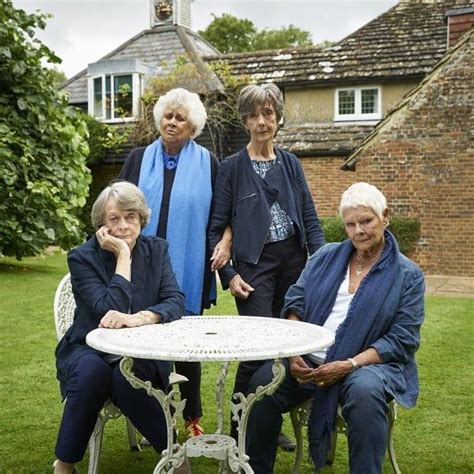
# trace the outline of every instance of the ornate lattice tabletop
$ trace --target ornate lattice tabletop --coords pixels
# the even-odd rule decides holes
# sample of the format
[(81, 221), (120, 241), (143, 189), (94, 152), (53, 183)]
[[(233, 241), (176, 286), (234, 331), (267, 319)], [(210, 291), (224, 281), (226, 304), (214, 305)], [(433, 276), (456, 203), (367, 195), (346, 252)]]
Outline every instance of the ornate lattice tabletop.
[[(163, 408), (168, 426), (168, 445), (154, 473), (171, 472), (183, 462), (185, 456), (191, 457), (201, 455), (222, 460), (221, 470), (252, 472), (245, 450), (245, 433), (249, 414), (255, 402), (264, 396), (274, 393), (284, 377), (285, 369), (280, 359), (297, 355), (303, 355), (329, 347), (334, 341), (334, 335), (331, 331), (312, 324), (272, 318), (237, 316), (190, 316), (171, 323), (119, 329), (96, 329), (87, 335), (87, 345), (104, 352), (124, 356), (121, 362), (122, 373), (135, 388), (143, 388), (158, 400)], [(184, 446), (173, 442), (173, 430), (178, 416), (182, 413), (184, 402), (177, 399), (178, 390), (174, 389), (167, 394), (151, 386), (149, 382), (138, 379), (133, 373), (133, 357), (137, 358), (176, 361), (225, 361), (217, 385), (218, 423), (217, 433), (188, 440)], [(238, 423), (238, 442), (223, 434), (223, 387), (229, 361), (263, 360), (274, 359), (273, 380), (268, 385), (258, 388), (255, 394), (237, 394), (231, 408), (234, 418)], [(185, 378), (174, 373), (170, 377), (170, 384), (184, 382)]]

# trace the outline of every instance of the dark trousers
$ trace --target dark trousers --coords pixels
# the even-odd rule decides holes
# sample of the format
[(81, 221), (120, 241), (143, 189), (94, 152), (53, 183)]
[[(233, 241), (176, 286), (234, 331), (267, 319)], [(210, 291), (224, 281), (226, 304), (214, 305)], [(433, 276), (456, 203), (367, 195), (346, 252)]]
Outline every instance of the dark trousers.
[[(350, 374), (342, 381), (339, 402), (342, 407), (342, 413), (348, 427), (349, 464), (351, 474), (381, 474), (383, 461), (388, 439), (388, 423), (386, 415), (388, 411), (387, 397), (381, 379), (367, 368), (362, 368)], [(287, 369), (285, 379), (274, 394), (264, 398), (255, 404), (249, 418), (246, 451), (250, 458), (250, 464), (256, 474), (269, 474), (273, 472), (277, 448), (277, 440), (282, 426), (282, 415), (312, 397), (315, 390), (320, 390), (313, 384), (299, 385), (289, 372), (288, 361), (283, 361)], [(272, 362), (267, 362), (253, 375), (249, 389), (254, 392), (258, 386), (268, 384), (272, 378)]]
[[(72, 369), (67, 382), (66, 393), (66, 399), (55, 451), (57, 458), (64, 462), (73, 463), (79, 462), (84, 456), (88, 442), (97, 420), (99, 412), (108, 398), (130, 419), (133, 424), (159, 453), (166, 448), (167, 434), (165, 418), (161, 407), (156, 399), (147, 395), (143, 389), (134, 389), (121, 373), (118, 362), (110, 364), (97, 354), (87, 354), (79, 359)], [(160, 376), (156, 362), (139, 359), (135, 359), (133, 369), (136, 376), (143, 380), (149, 380), (153, 386), (164, 389), (165, 385)]]
[[(246, 300), (235, 298), (239, 315), (275, 317), (279, 317), (284, 304), (284, 297), (290, 286), (295, 283), (304, 267), (306, 260), (306, 251), (299, 247), (297, 236), (286, 240), (265, 245), (259, 260), (256, 265), (238, 261), (235, 266), (236, 270), (244, 280), (255, 289)], [(265, 361), (240, 362), (237, 371), (233, 392), (247, 394), (250, 380), (255, 372), (263, 365)], [(231, 421), (231, 436), (236, 437), (236, 423)]]
[(200, 362), (175, 362), (175, 368), (176, 372), (188, 378), (188, 382), (183, 383), (179, 385), (180, 395), (181, 393), (181, 399), (187, 399), (183, 413), (183, 417), (185, 421), (191, 421), (202, 417), (202, 408), (200, 391), (201, 385), (201, 366)]

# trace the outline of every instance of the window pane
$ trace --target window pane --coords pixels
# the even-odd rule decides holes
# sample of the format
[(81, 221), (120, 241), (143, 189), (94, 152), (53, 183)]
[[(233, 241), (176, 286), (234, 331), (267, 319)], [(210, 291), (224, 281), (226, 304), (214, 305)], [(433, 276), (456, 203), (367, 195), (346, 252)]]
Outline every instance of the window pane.
[(378, 89), (367, 89), (361, 91), (361, 110), (362, 114), (371, 114), (378, 113)]
[(103, 102), (102, 91), (102, 79), (100, 76), (99, 78), (95, 78), (93, 82), (93, 101), (94, 99), (93, 113), (94, 117), (102, 117), (102, 106)]
[(355, 93), (354, 89), (349, 91), (339, 91), (339, 115), (351, 114), (355, 114)]
[(124, 117), (132, 117), (133, 100), (133, 96), (132, 91), (133, 90), (132, 77), (130, 74), (125, 76), (114, 76), (114, 114), (115, 118)]
[(106, 119), (110, 119), (111, 117), (111, 77), (106, 75), (105, 80), (105, 97), (106, 115)]

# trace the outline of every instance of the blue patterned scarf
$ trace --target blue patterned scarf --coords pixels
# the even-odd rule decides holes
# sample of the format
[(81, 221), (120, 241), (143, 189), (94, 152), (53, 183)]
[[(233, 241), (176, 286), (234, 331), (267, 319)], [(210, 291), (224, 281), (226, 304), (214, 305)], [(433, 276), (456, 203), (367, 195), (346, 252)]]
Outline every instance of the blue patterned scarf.
[[(204, 278), (206, 247), (206, 234), (212, 196), (211, 169), (210, 152), (190, 139), (181, 150), (171, 193), (167, 226), (167, 240), (169, 244), (169, 251), (171, 262), (178, 284), (185, 295), (185, 314), (199, 314), (201, 310)], [(148, 205), (152, 211), (150, 222), (143, 230), (143, 235), (156, 235), (162, 202), (164, 166), (163, 157), (163, 145), (161, 137), (146, 148), (143, 156), (138, 185), (144, 194)], [(211, 299), (215, 299), (215, 285), (212, 285)]]
[[(384, 315), (380, 311), (397, 275), (399, 250), (396, 240), (390, 232), (385, 230), (385, 246), (381, 257), (361, 283), (351, 302), (347, 316), (336, 332), (335, 344), (328, 350), (326, 361), (344, 360), (357, 354), (366, 349), (387, 330), (389, 315)], [(322, 257), (320, 264), (313, 266), (312, 271), (307, 277), (307, 284), (304, 292), (305, 312), (305, 321), (322, 326), (332, 310), (339, 288), (344, 278), (354, 248), (350, 240), (346, 240)], [(324, 467), (330, 447), (331, 434), (334, 430), (340, 389), (340, 382), (326, 388), (317, 388), (314, 392), (308, 431), (310, 454), (317, 469)]]

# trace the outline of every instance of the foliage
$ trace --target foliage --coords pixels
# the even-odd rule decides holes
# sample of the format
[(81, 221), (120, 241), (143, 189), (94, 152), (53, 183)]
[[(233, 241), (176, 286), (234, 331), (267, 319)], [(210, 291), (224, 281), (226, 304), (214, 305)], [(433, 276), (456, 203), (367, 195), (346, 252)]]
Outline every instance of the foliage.
[(131, 131), (128, 126), (113, 126), (100, 122), (95, 118), (84, 112), (80, 111), (81, 118), (86, 124), (88, 132), (87, 142), (90, 150), (87, 161), (88, 164), (94, 164), (99, 163), (104, 160), (108, 151), (116, 151), (124, 144), (128, 141)]
[(67, 77), (65, 73), (56, 66), (52, 67), (50, 70), (55, 86), (59, 88), (67, 79)]
[(85, 165), (88, 149), (86, 141), (87, 131), (85, 123), (74, 110), (69, 108), (66, 96), (57, 90), (54, 80), (54, 75), (43, 63), (60, 63), (59, 58), (35, 37), (34, 28), (44, 28), (47, 16), (39, 13), (29, 14), (14, 8), (10, 0), (0, 0), (0, 106), (0, 254), (15, 256), (20, 260), (23, 256), (38, 254), (48, 245), (55, 243), (67, 249), (84, 238), (76, 212), (85, 204), (90, 176)]
[(283, 27), (277, 30), (265, 29), (256, 33), (253, 42), (255, 50), (274, 49), (302, 46), (311, 46), (312, 44), (311, 33), (303, 30), (291, 24), (288, 28)]
[(222, 53), (245, 52), (254, 50), (253, 47), (254, 39), (257, 32), (255, 25), (249, 19), (241, 19), (229, 14), (224, 14), (220, 17), (213, 14), (213, 20), (206, 29), (198, 32), (202, 37), (208, 41)]
[[(0, 338), (2, 368), (0, 375), (0, 403), (4, 408), (0, 415), (0, 468), (1, 473), (50, 473), (54, 455), (54, 445), (63, 408), (55, 375), (54, 349), (57, 344), (51, 310), (54, 291), (62, 276), (68, 271), (64, 255), (54, 255), (43, 258), (29, 258), (20, 263), (10, 259), (0, 260)], [(395, 429), (395, 446), (398, 462), (402, 471), (412, 474), (439, 473), (473, 474), (474, 456), (470, 441), (474, 435), (469, 416), (472, 411), (472, 367), (474, 363), (474, 353), (471, 349), (473, 333), (472, 316), (473, 299), (461, 298), (442, 298), (427, 296), (426, 319), (422, 329), (422, 343), (417, 355), (421, 390), (417, 406), (412, 410), (399, 409)], [(152, 448), (132, 453), (127, 446), (124, 419), (106, 423), (101, 459), (101, 472), (117, 474), (136, 474), (153, 471), (158, 459)], [(216, 427), (215, 382), (219, 368), (219, 363), (203, 363), (202, 372), (203, 427), (210, 433)], [(344, 436), (339, 436), (334, 467), (323, 469), (323, 473), (348, 472), (347, 457), (347, 444)], [(213, 314), (236, 314), (234, 302), (229, 292), (219, 292), (218, 306), (213, 308)], [(209, 459), (191, 459), (193, 474), (205, 474), (218, 472), (218, 462)], [(274, 474), (285, 474), (291, 471), (294, 454), (279, 450), (275, 467)], [(301, 473), (312, 473), (306, 450)], [(226, 399), (230, 396), (233, 380), (232, 372), (227, 378)], [(80, 472), (87, 472), (87, 458), (77, 466)], [(385, 474), (393, 472), (387, 460), (384, 466)], [(285, 432), (291, 435), (291, 429), (286, 418)], [(228, 429), (228, 405), (224, 420)]]
[(241, 19), (229, 14), (224, 14), (220, 16), (213, 15), (214, 19), (205, 30), (199, 31), (199, 34), (217, 48), (222, 53), (248, 52), (266, 49), (274, 49), (299, 46), (308, 46), (312, 45), (311, 34), (292, 25), (278, 29), (273, 30), (269, 29), (258, 31), (253, 22), (247, 19)]
[[(243, 86), (249, 84), (249, 76), (233, 76), (230, 66), (225, 61), (217, 61), (211, 66), (206, 65), (205, 71), (199, 71), (194, 63), (189, 62), (183, 57), (177, 57), (175, 69), (166, 76), (156, 76), (149, 81), (147, 88), (141, 99), (142, 103), (143, 117), (137, 121), (132, 132), (132, 142), (141, 145), (147, 145), (156, 139), (158, 133), (153, 116), (153, 106), (161, 95), (176, 87), (182, 87), (200, 94), (202, 100), (207, 112), (208, 118), (206, 124), (207, 130), (210, 134), (214, 150), (219, 149), (219, 145), (225, 138), (228, 131), (239, 124), (239, 118), (235, 106), (238, 94)], [(225, 87), (225, 94), (209, 93), (203, 85), (205, 80), (202, 75), (212, 76), (217, 75)]]
[[(421, 225), (419, 219), (407, 218), (391, 218), (388, 229), (393, 233), (399, 245), (401, 252), (406, 255), (410, 255), (414, 250), (421, 236)], [(340, 242), (348, 238), (347, 237), (342, 220), (338, 217), (329, 217), (325, 218), (321, 218), (321, 222), (326, 240), (328, 242)]]
[(421, 236), (421, 224), (419, 220), (415, 218), (397, 218), (395, 217), (390, 219), (390, 223), (388, 228), (394, 235), (397, 240), (401, 251), (406, 255), (410, 255), (414, 250)]

